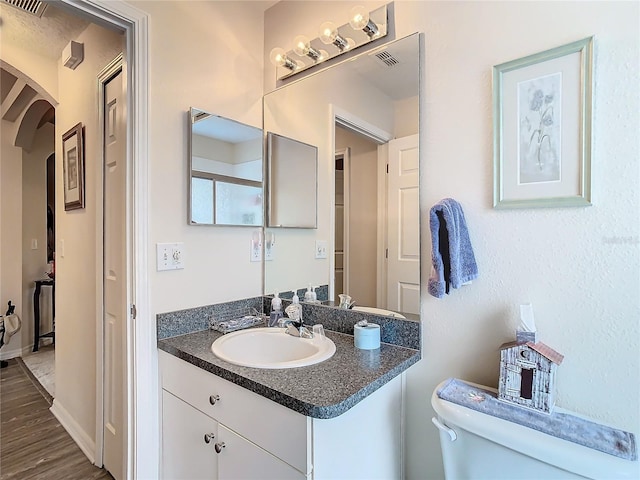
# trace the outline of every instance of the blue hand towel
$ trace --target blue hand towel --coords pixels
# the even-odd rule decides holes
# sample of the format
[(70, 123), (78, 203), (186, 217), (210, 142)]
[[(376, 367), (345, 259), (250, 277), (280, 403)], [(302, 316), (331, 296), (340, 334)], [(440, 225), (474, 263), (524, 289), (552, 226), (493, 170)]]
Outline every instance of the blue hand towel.
[(432, 240), (432, 271), (428, 283), (428, 290), (431, 295), (441, 299), (445, 293), (449, 294), (450, 287), (456, 288), (478, 277), (478, 271), (463, 211), (459, 203), (451, 198), (445, 198), (432, 207), (430, 211), (430, 225)]

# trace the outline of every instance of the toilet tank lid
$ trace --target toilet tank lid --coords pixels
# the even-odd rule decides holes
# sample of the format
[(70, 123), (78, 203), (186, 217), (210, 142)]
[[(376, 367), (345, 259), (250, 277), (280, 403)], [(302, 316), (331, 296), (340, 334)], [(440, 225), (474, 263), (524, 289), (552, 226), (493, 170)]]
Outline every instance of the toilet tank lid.
[[(441, 419), (451, 428), (458, 427), (499, 444), (550, 464), (592, 478), (611, 477), (614, 471), (616, 478), (637, 478), (640, 471), (634, 435), (603, 425), (569, 411), (557, 408), (552, 415), (532, 411), (499, 401), (495, 389), (456, 379), (449, 379), (438, 385), (434, 391), (431, 400), (432, 406)], [(627, 443), (626, 447), (628, 455), (626, 459), (588, 447), (570, 440), (556, 437), (551, 432), (543, 433), (540, 421), (559, 422), (564, 427), (570, 419), (575, 419), (579, 428), (596, 424), (604, 431), (611, 430), (617, 433), (616, 439), (623, 438)], [(508, 410), (516, 409), (515, 416), (505, 419), (495, 414), (501, 410), (504, 418), (504, 407)], [(529, 417), (533, 420), (527, 426), (521, 417)], [(620, 433), (627, 435), (620, 437)]]

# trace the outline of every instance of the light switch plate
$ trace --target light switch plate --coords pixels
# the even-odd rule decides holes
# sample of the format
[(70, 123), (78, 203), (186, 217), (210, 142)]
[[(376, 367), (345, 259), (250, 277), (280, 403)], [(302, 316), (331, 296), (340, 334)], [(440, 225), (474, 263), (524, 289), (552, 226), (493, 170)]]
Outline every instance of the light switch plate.
[(183, 243), (157, 243), (157, 271), (184, 269), (185, 252)]
[(318, 259), (326, 259), (327, 257), (327, 241), (325, 240), (316, 240), (315, 245), (315, 258)]

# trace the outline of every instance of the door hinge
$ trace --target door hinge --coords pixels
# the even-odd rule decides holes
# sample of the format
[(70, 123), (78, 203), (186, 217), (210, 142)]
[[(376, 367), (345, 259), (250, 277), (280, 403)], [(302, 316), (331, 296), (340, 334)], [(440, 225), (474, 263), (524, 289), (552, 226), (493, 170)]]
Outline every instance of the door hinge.
[(137, 312), (135, 304), (131, 304), (130, 309), (130, 311), (131, 319), (135, 320), (137, 316)]
[(388, 175), (389, 171), (389, 165), (387, 162), (386, 167), (386, 172)]
[(388, 259), (388, 249), (389, 248), (385, 249), (385, 258)]

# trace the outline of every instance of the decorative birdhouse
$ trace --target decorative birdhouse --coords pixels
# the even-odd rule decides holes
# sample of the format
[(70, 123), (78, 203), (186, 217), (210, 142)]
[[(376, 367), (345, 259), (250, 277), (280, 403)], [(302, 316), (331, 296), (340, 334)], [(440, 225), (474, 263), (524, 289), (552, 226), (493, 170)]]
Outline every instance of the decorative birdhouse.
[(556, 378), (556, 370), (563, 360), (564, 356), (541, 342), (529, 341), (523, 341), (520, 337), (518, 341), (504, 344), (500, 347), (501, 353), (499, 391), (498, 396), (500, 400), (546, 413), (551, 413), (555, 404)]

